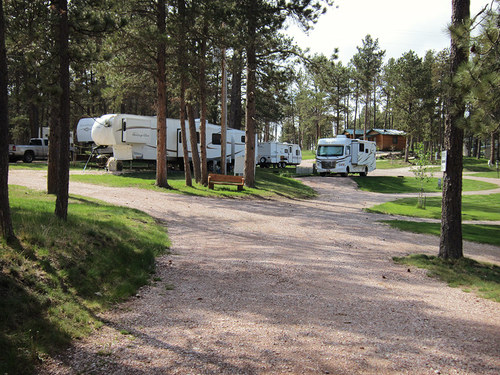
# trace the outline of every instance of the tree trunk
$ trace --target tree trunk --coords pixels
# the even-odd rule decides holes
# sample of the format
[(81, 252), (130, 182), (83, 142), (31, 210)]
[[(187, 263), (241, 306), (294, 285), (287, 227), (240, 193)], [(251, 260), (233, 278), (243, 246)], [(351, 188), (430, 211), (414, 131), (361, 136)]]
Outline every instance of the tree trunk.
[(366, 97), (365, 112), (364, 127), (363, 136), (363, 140), (366, 140), (367, 138), (366, 134), (367, 134), (368, 123), (369, 115), (369, 108), (370, 96), (370, 92), (367, 92)]
[(59, 0), (57, 10), (59, 13), (57, 16), (59, 29), (58, 48), (60, 61), (59, 72), (59, 78), (61, 91), (59, 100), (60, 108), (60, 118), (58, 130), (59, 140), (59, 150), (57, 160), (57, 172), (56, 203), (55, 212), (56, 216), (67, 221), (69, 190), (69, 156), (70, 100), (70, 86), (69, 63), (69, 32), (68, 15), (67, 0)]
[(200, 131), (201, 171), (201, 182), (204, 186), (208, 186), (208, 175), (207, 152), (206, 126), (207, 110), (206, 87), (206, 58), (208, 27), (208, 23), (205, 18), (203, 29), (203, 34), (200, 49), (200, 70), (199, 77), (200, 99), (201, 112), (200, 119)]
[(185, 21), (185, 0), (178, 0), (178, 9), (180, 20), (180, 28), (178, 38), (178, 48), (177, 52), (178, 64), (178, 68), (180, 72), (180, 93), (179, 97), (180, 115), (180, 124), (183, 152), (183, 159), (185, 175), (185, 180), (186, 186), (190, 187), (192, 186), (192, 182), (190, 170), (188, 149), (187, 144), (187, 135), (185, 123), (186, 115), (185, 107), (186, 75), (186, 69), (185, 65), (186, 61), (185, 50)]
[[(165, 64), (166, 58), (166, 44), (163, 38), (159, 38), (157, 50), (157, 150), (156, 173), (156, 185), (163, 188), (170, 188), (167, 177), (167, 126), (166, 122), (167, 118), (166, 111), (167, 106), (166, 87), (166, 68)], [(166, 32), (166, 19), (165, 0), (158, 0), (157, 7), (157, 27), (160, 35), (164, 36)]]
[[(447, 152), (446, 161), (446, 169), (443, 175), (443, 187), (441, 229), (439, 256), (444, 259), (457, 259), (463, 257), (461, 202), (462, 196), (463, 144), (464, 130), (459, 126), (464, 117), (465, 109), (463, 97), (458, 94), (459, 90), (451, 90), (448, 100), (448, 111), (445, 122), (444, 145)], [(460, 41), (456, 40), (456, 36), (452, 32), (450, 59), (450, 73), (452, 80), (456, 75), (461, 64), (465, 63), (468, 58), (468, 47), (460, 47)], [(452, 27), (462, 27), (470, 16), (470, 0), (452, 0)]]
[(194, 109), (192, 104), (188, 99), (187, 106), (187, 113), (189, 129), (191, 150), (193, 170), (194, 175), (196, 183), (200, 183), (201, 181), (200, 159), (198, 151), (198, 139), (196, 130)]
[(9, 137), (8, 98), (8, 85), (7, 62), (5, 42), (5, 26), (3, 8), (3, 0), (0, 4), (0, 227), (3, 238), (8, 242), (15, 239), (11, 218), (8, 190), (8, 178), (9, 164), (8, 149), (9, 145), (8, 141)]
[(354, 121), (353, 128), (353, 134), (352, 138), (355, 139), (356, 137), (356, 133), (357, 115), (358, 109), (359, 91), (359, 84), (357, 81), (356, 86), (355, 105)]
[(493, 165), (494, 165), (495, 161), (495, 147), (496, 135), (494, 131), (493, 130), (490, 134), (490, 164)]
[(242, 123), (241, 89), (242, 81), (242, 69), (243, 61), (240, 51), (235, 50), (233, 54), (232, 63), (231, 94), (229, 114), (229, 127), (236, 129), (241, 129)]
[(251, 5), (248, 10), (247, 16), (248, 22), (248, 39), (246, 48), (247, 54), (247, 96), (245, 121), (246, 125), (245, 134), (245, 160), (244, 177), (246, 186), (251, 187), (255, 187), (255, 149), (256, 119), (256, 71), (257, 67), (256, 50), (256, 19), (257, 15), (255, 9), (256, 7), (255, 0), (250, 0)]
[(222, 49), (221, 80), (221, 146), (221, 154), (220, 165), (222, 175), (227, 173), (226, 159), (227, 153), (227, 90), (226, 52), (225, 48)]

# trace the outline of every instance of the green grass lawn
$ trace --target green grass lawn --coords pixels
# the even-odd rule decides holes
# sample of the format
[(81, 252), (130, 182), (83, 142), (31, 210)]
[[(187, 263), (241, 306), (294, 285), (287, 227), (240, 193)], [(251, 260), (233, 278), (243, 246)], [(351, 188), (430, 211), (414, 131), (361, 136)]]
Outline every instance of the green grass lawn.
[(500, 171), (493, 170), (489, 170), (491, 171), (475, 173), (470, 175), (471, 176), (477, 177), (496, 178), (500, 178)]
[[(424, 209), (417, 207), (418, 198), (404, 198), (371, 207), (366, 211), (377, 213), (437, 219), (441, 218), (441, 197), (426, 197), (426, 208)], [(462, 198), (462, 216), (463, 220), (477, 220), (500, 221), (500, 194), (492, 194), (488, 195), (464, 195)]]
[(419, 254), (401, 258), (392, 258), (398, 264), (410, 265), (429, 270), (428, 275), (431, 277), (436, 277), (445, 282), (452, 287), (458, 287), (467, 292), (473, 292), (484, 298), (490, 299), (500, 303), (500, 268), (499, 266), (478, 262), (471, 259), (465, 258), (457, 260), (444, 260), (437, 257)]
[(10, 244), (0, 241), (0, 294), (2, 301), (0, 305), (0, 373), (18, 374), (31, 373), (39, 359), (77, 338), (83, 337), (101, 324), (95, 314), (116, 302), (135, 294), (139, 287), (149, 282), (155, 267), (155, 257), (167, 250), (170, 245), (165, 229), (149, 216), (139, 211), (75, 196), (70, 197), (67, 223), (57, 219), (54, 214), (55, 196), (11, 185), (9, 189), (13, 226), (20, 243)]
[(216, 185), (213, 191), (204, 186), (193, 183), (193, 187), (188, 187), (185, 185), (184, 174), (180, 172), (169, 172), (168, 177), (168, 181), (173, 189), (171, 190), (162, 189), (155, 186), (155, 171), (122, 173), (121, 175), (103, 174), (72, 175), (70, 180), (75, 181), (118, 187), (132, 187), (159, 191), (201, 196), (238, 197), (269, 197), (277, 195), (293, 198), (310, 198), (316, 195), (315, 191), (298, 181), (286, 176), (296, 169), (293, 167), (289, 167), (283, 170), (279, 169), (256, 168), (256, 188), (250, 188), (245, 187), (243, 191), (238, 192), (236, 186)]
[[(500, 246), (500, 226), (495, 225), (462, 224), (463, 240)], [(384, 220), (383, 222), (388, 224), (392, 227), (404, 231), (425, 234), (431, 234), (436, 236), (440, 236), (441, 224), (439, 223), (417, 222), (397, 220)]]
[(483, 158), (479, 159), (471, 157), (464, 157), (463, 160), (463, 168), (464, 172), (487, 172), (491, 171), (491, 169), (488, 165), (488, 160)]
[[(366, 177), (352, 177), (360, 189), (366, 191), (382, 193), (390, 193), (394, 194), (403, 193), (418, 193), (420, 190), (420, 181), (413, 177), (401, 177), (379, 176), (370, 176)], [(463, 179), (463, 191), (476, 191), (494, 189), (498, 187), (496, 184), (468, 179)], [(431, 178), (428, 182), (423, 185), (425, 192), (437, 192), (441, 191), (438, 187), (438, 178)]]
[(394, 169), (398, 168), (411, 167), (412, 165), (411, 163), (407, 163), (402, 159), (377, 159), (376, 162), (376, 168), (379, 169)]
[(311, 160), (316, 158), (316, 155), (314, 150), (302, 150), (302, 159), (305, 160)]

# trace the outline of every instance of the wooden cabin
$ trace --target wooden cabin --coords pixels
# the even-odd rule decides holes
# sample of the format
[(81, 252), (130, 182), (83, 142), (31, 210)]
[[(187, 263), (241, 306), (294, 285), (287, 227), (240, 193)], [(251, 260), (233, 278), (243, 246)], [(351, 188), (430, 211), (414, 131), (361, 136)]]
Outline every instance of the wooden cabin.
[[(377, 150), (384, 151), (401, 151), (405, 149), (406, 141), (406, 133), (403, 131), (391, 129), (371, 129), (367, 131), (367, 140), (376, 142)], [(355, 136), (353, 138), (353, 129), (346, 129), (344, 133), (348, 138), (352, 138), (363, 139), (364, 129), (356, 129)]]

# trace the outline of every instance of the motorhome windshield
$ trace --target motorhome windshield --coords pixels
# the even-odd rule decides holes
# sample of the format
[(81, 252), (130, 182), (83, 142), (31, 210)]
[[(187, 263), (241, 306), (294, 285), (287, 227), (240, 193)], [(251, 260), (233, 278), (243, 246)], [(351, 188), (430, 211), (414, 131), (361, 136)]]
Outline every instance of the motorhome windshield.
[(319, 146), (318, 147), (317, 156), (327, 157), (338, 156), (342, 156), (344, 153), (344, 146), (340, 145), (321, 145)]

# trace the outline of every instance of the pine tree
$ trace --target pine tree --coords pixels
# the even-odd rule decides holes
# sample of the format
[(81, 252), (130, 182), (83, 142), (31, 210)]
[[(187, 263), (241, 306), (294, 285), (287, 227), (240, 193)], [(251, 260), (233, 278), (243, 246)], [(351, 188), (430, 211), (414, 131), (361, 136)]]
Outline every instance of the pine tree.
[(463, 141), (464, 135), (463, 125), (465, 109), (464, 95), (456, 84), (456, 76), (462, 64), (466, 63), (468, 58), (468, 39), (469, 33), (466, 26), (470, 17), (470, 0), (452, 0), (452, 32), (450, 58), (451, 63), (450, 72), (453, 88), (449, 93), (445, 126), (444, 145), (446, 153), (446, 169), (443, 175), (443, 189), (440, 244), (439, 257), (446, 259), (457, 259), (463, 257), (461, 205), (462, 199)]

